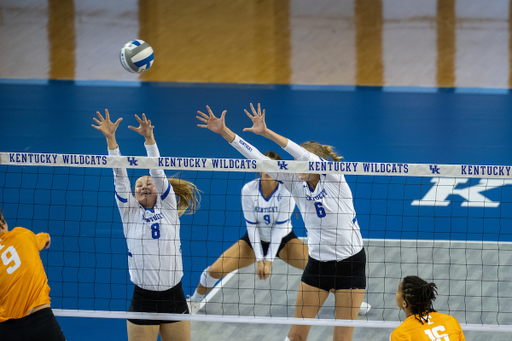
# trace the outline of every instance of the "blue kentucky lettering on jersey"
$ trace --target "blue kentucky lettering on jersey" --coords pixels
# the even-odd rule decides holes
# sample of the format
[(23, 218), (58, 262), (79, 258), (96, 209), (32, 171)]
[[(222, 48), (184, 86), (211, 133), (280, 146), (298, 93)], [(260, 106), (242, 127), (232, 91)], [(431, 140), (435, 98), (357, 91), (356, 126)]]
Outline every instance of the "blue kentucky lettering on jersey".
[(135, 157), (127, 157), (127, 159), (131, 166), (136, 166), (138, 161), (137, 161)]
[(286, 162), (284, 161), (278, 161), (278, 166), (279, 164), (280, 169), (288, 170), (287, 166), (288, 166)]

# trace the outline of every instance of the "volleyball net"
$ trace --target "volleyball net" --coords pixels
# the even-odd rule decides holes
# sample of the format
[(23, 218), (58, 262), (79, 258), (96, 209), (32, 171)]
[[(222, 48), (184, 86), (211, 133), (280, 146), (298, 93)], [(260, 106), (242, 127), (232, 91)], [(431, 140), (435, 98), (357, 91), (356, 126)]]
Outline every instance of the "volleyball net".
[[(50, 249), (41, 253), (51, 289), (52, 307), (57, 315), (68, 316), (124, 318), (154, 318), (154, 314), (127, 313), (133, 290), (127, 267), (127, 248), (118, 209), (115, 201), (112, 168), (127, 168), (132, 184), (149, 169), (164, 169), (168, 175), (192, 182), (201, 190), (201, 205), (195, 214), (181, 216), (181, 243), (184, 274), (182, 284), (186, 295), (193, 294), (203, 270), (246, 233), (246, 225), (241, 204), (241, 188), (256, 177), (257, 172), (328, 173), (345, 174), (350, 187), (367, 255), (367, 286), (365, 299), (373, 308), (355, 321), (334, 320), (334, 302), (331, 295), (315, 319), (293, 319), (295, 302), (302, 271), (276, 259), (269, 279), (261, 282), (255, 274), (255, 265), (241, 269), (223, 278), (205, 298), (198, 314), (178, 317), (183, 320), (258, 323), (365, 326), (395, 328), (403, 318), (395, 302), (395, 294), (402, 277), (416, 275), (437, 284), (439, 295), (433, 306), (439, 311), (455, 316), (465, 329), (503, 331), (512, 331), (512, 177), (512, 166), (455, 165), (353, 162), (313, 162), (173, 157), (148, 157), (36, 153), (0, 153), (1, 208), (10, 227), (21, 226), (36, 232), (47, 232), (53, 237)], [(295, 233), (307, 244), (307, 234), (300, 215), (291, 215)], [(174, 319), (172, 314), (160, 314), (158, 319)]]

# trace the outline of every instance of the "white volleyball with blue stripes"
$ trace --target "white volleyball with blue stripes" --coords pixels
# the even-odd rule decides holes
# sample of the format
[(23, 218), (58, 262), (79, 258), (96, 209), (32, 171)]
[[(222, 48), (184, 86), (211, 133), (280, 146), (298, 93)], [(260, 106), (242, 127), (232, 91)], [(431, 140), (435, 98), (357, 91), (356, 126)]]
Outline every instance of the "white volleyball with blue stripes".
[(135, 73), (141, 73), (149, 69), (152, 65), (154, 61), (154, 53), (152, 47), (146, 42), (142, 40), (134, 40), (129, 42), (124, 45), (120, 52), (120, 60), (122, 65), (128, 72)]

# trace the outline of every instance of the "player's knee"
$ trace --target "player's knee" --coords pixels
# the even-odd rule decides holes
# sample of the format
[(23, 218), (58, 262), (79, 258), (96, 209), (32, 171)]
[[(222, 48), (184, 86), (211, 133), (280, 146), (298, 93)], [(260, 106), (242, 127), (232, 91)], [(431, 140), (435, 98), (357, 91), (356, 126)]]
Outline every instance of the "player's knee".
[(209, 267), (205, 269), (201, 275), (200, 280), (200, 284), (206, 288), (213, 288), (218, 280), (218, 278), (212, 277), (210, 274), (210, 268), (212, 267)]
[(208, 273), (212, 278), (219, 279), (223, 277), (223, 275), (222, 266), (216, 265), (218, 264), (213, 264), (213, 265), (209, 267)]

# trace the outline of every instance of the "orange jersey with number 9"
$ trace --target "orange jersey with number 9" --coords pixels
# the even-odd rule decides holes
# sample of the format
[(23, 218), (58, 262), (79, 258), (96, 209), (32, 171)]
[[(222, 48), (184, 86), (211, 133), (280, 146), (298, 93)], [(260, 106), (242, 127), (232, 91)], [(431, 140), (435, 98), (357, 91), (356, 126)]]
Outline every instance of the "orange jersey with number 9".
[(34, 234), (31, 230), (16, 226), (13, 230), (0, 234), (0, 323), (10, 319), (18, 319), (26, 316), (34, 307), (45, 304), (50, 304), (50, 299), (49, 295), (50, 289), (41, 259), (39, 253), (45, 246), (49, 238), (49, 234), (45, 233)]

